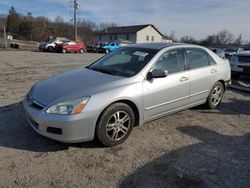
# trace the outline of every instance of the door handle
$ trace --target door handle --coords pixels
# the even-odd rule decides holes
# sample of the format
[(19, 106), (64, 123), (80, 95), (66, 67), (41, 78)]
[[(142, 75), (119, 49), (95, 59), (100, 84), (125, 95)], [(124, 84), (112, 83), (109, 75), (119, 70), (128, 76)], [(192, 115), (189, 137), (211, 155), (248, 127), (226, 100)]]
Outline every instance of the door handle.
[(185, 77), (184, 76), (180, 79), (180, 83), (181, 82), (189, 80), (189, 77)]
[(213, 69), (212, 68), (211, 73), (216, 73), (217, 71), (217, 69)]

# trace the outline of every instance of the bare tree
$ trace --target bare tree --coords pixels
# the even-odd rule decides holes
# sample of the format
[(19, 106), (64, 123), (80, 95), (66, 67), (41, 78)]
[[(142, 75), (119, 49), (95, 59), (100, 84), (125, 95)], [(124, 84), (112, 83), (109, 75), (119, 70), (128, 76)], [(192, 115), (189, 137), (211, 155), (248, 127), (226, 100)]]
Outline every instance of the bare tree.
[(232, 33), (230, 33), (227, 29), (226, 31), (225, 29), (221, 31), (216, 34), (216, 43), (219, 45), (227, 45), (231, 43), (232, 43), (234, 38)]
[(235, 39), (234, 43), (237, 45), (242, 45), (242, 41), (243, 43), (242, 38), (242, 34), (238, 34), (240, 35)]
[(173, 42), (177, 41), (176, 35), (174, 30), (172, 30), (170, 34), (171, 35), (165, 35), (169, 37), (168, 38), (172, 40)]
[(197, 44), (199, 42), (192, 37), (187, 35), (182, 37), (181, 36), (180, 42), (193, 44)]

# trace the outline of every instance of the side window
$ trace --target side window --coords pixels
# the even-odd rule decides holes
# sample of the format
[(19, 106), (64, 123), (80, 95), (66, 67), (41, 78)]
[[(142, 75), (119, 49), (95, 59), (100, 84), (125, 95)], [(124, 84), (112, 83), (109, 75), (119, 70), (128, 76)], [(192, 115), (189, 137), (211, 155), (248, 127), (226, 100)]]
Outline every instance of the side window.
[(190, 66), (191, 69), (199, 68), (200, 67), (204, 67), (210, 65), (215, 64), (215, 62), (212, 58), (208, 53), (201, 49), (197, 49), (193, 48), (195, 49), (188, 49), (186, 50), (187, 54), (187, 56)]
[(167, 52), (159, 58), (159, 59), (155, 64), (153, 68), (154, 69), (161, 69), (165, 71), (167, 70), (169, 74), (184, 71), (185, 69), (185, 64), (183, 51), (180, 49), (176, 50), (175, 50), (168, 52)]
[(113, 44), (112, 42), (110, 46), (115, 46), (114, 42)]

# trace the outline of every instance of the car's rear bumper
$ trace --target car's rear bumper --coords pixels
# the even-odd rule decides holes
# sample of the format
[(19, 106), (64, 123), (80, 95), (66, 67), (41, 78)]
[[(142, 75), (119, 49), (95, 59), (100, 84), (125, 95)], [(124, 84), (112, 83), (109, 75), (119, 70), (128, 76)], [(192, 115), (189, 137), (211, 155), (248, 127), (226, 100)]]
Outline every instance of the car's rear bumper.
[(33, 129), (38, 133), (42, 135), (50, 138), (56, 140), (67, 143), (74, 143), (88, 141), (93, 140), (95, 131), (95, 125), (96, 121), (95, 118), (88, 113), (86, 114), (82, 113), (77, 115), (55, 115), (47, 114), (44, 112), (37, 110), (33, 108), (28, 105), (27, 99), (24, 99), (23, 104), (25, 111), (25, 115), (27, 120)]

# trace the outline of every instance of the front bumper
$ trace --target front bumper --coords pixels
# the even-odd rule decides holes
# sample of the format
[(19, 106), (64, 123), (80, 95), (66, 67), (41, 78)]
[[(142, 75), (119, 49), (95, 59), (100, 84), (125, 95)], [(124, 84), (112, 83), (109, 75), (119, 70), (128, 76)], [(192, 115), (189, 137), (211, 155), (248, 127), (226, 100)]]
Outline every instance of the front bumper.
[(38, 133), (46, 137), (59, 141), (67, 143), (75, 143), (80, 142), (89, 141), (94, 139), (95, 130), (95, 126), (97, 117), (91, 112), (82, 113), (75, 115), (58, 115), (46, 114), (43, 110), (39, 110), (34, 108), (29, 105), (26, 97), (23, 102), (23, 106), (25, 111), (25, 115), (27, 120), (33, 129)]

